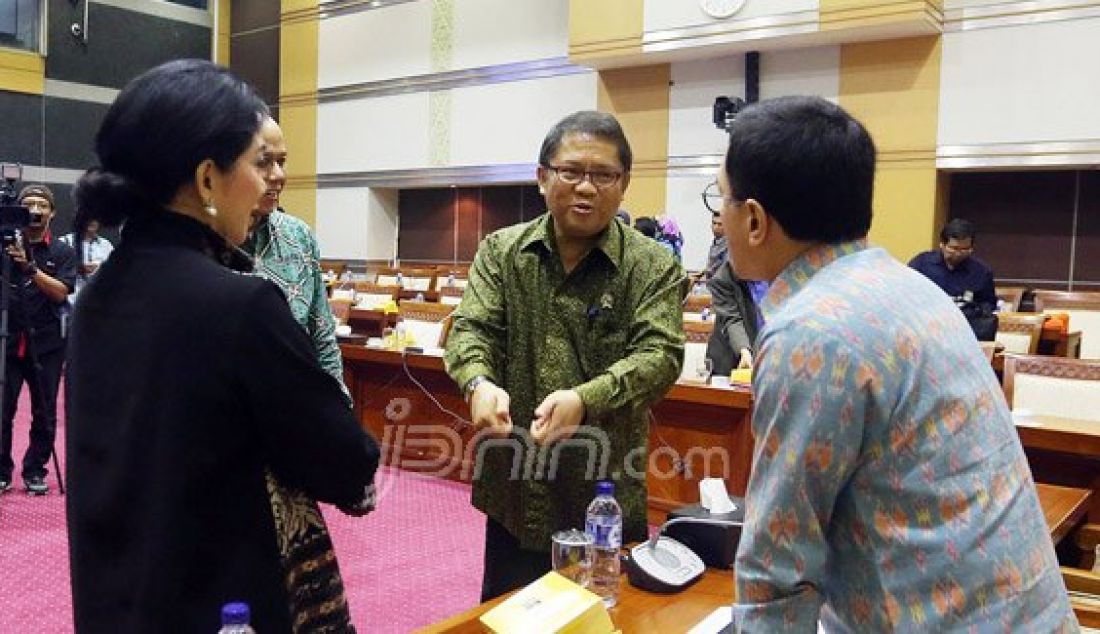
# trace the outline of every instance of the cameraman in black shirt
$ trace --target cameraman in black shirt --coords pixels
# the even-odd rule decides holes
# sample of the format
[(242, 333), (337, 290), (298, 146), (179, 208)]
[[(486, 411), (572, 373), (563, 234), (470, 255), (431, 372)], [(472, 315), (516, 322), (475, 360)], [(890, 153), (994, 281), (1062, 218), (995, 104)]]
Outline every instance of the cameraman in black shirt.
[(58, 389), (64, 358), (63, 308), (76, 280), (76, 258), (73, 248), (51, 237), (49, 227), (55, 212), (53, 192), (43, 185), (29, 185), (19, 193), (19, 203), (30, 210), (30, 224), (6, 246), (5, 251), (12, 262), (8, 291), (10, 302), (3, 410), (0, 414), (3, 441), (0, 447), (0, 493), (11, 489), (14, 465), (11, 454), (13, 422), (23, 382), (28, 384), (32, 406), (30, 443), (23, 459), (22, 476), (27, 492), (33, 495), (43, 495), (48, 492), (46, 464), (52, 452), (56, 431)]

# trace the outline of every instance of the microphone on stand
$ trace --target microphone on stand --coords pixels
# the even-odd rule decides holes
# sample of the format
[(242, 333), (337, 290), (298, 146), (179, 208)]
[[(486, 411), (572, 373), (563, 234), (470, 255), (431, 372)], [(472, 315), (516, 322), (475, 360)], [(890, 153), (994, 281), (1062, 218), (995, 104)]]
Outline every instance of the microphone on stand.
[[(743, 520), (728, 517), (732, 515), (743, 517), (743, 507), (735, 503), (733, 512), (720, 514), (727, 517), (683, 516), (674, 517), (665, 522), (650, 539), (633, 547), (626, 563), (628, 578), (633, 585), (644, 590), (660, 593), (673, 593), (682, 591), (702, 577), (706, 564), (691, 548), (674, 538), (663, 534), (670, 527), (681, 524), (696, 524), (723, 527), (734, 527), (739, 529), (743, 524)], [(693, 512), (690, 507), (686, 512)]]

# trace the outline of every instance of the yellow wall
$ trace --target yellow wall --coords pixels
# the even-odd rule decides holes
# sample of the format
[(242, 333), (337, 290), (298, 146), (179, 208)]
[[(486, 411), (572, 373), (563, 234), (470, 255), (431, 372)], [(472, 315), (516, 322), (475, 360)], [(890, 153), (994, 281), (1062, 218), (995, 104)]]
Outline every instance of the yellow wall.
[(864, 123), (874, 138), (878, 151), (878, 159), (874, 206), (875, 217), (870, 235), (872, 241), (887, 248), (896, 258), (906, 261), (917, 253), (932, 247), (945, 214), (944, 198), (935, 164), (937, 138), (941, 44), (939, 36), (843, 45), (841, 49), (840, 104)]
[(217, 44), (215, 62), (228, 68), (230, 61), (231, 27), (231, 4), (232, 0), (219, 0), (217, 7), (218, 15), (217, 13), (218, 31), (215, 35)]
[(318, 45), (319, 29), (317, 0), (282, 0), (280, 60), (280, 89), (279, 116), (289, 152), (287, 186), (281, 198), (281, 203), (287, 211), (301, 218), (311, 225), (315, 224), (317, 200), (316, 135), (317, 125)]
[(44, 57), (36, 53), (0, 48), (0, 90), (22, 93), (42, 95), (44, 91), (45, 72)]
[(615, 115), (623, 127), (631, 146), (634, 156), (631, 182), (623, 203), (633, 216), (651, 216), (665, 212), (668, 153), (671, 67), (667, 64), (653, 66), (601, 71), (599, 75), (597, 101), (598, 109)]
[(627, 54), (640, 54), (642, 49), (642, 38), (644, 10), (644, 0), (570, 0), (569, 11), (569, 57), (576, 63), (590, 62), (605, 57)]

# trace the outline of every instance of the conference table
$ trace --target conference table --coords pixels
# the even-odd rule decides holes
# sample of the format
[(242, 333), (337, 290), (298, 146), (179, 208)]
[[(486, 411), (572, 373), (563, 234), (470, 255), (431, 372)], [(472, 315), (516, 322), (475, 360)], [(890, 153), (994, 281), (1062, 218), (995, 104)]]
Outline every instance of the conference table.
[(1045, 415), (1014, 415), (1016, 427), (1036, 481), (1090, 490), (1094, 492), (1088, 512), (1089, 522), (1100, 522), (1100, 422)]
[[(613, 623), (625, 634), (671, 634), (688, 631), (717, 609), (733, 604), (735, 593), (732, 571), (708, 568), (701, 579), (683, 592), (675, 594), (658, 594), (638, 589), (628, 583), (624, 574), (620, 581), (619, 604), (610, 610)], [(1092, 495), (1092, 491), (1038, 484), (1037, 489), (1046, 522), (1056, 543), (1082, 518), (1089, 499)], [(506, 599), (507, 595), (485, 603), (435, 624), (417, 631), (421, 634), (445, 634), (484, 633), (478, 619), (486, 612)]]
[[(351, 344), (341, 344), (346, 384), (350, 390), (358, 420), (381, 442), (383, 464), (459, 481), (471, 482), (476, 460), (477, 435), (467, 421), (468, 407), (451, 379), (446, 374), (439, 354), (408, 353)], [(706, 477), (723, 477), (730, 495), (744, 496), (752, 462), (751, 393), (747, 385), (721, 386), (678, 382), (653, 408), (649, 436), (649, 454), (646, 464), (650, 524), (661, 524), (669, 510), (699, 502), (698, 482)]]
[[(347, 384), (351, 392), (357, 417), (381, 442), (385, 464), (464, 482), (471, 481), (476, 456), (474, 431), (466, 420), (468, 409), (452, 380), (444, 372), (442, 358), (436, 354), (404, 353), (353, 344), (341, 344)], [(747, 385), (724, 386), (679, 382), (652, 409), (647, 467), (650, 524), (661, 524), (669, 510), (698, 502), (698, 482), (705, 477), (722, 477), (731, 495), (744, 496), (752, 461), (751, 392)], [(1017, 429), (1036, 481), (1095, 491), (1089, 511), (1090, 521), (1100, 521), (1100, 423), (1044, 416), (1032, 416), (1026, 419), (1017, 418)]]

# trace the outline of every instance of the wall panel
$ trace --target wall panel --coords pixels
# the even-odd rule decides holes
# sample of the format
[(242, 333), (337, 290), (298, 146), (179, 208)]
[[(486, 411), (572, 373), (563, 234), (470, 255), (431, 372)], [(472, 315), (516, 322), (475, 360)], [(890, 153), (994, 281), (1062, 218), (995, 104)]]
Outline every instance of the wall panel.
[(322, 88), (419, 75), (431, 72), (432, 2), (421, 0), (337, 16), (320, 21), (318, 56), (319, 62), (318, 85)]
[(997, 279), (1018, 280), (1045, 280), (1065, 283), (1069, 278), (1070, 252), (1076, 191), (1076, 175), (1072, 172), (1014, 172), (1010, 173), (961, 173), (952, 175), (949, 216), (965, 218), (975, 223), (978, 234), (975, 244), (977, 256), (991, 267)]
[(518, 2), (514, 0), (463, 0), (454, 4), (453, 55), (453, 70), (567, 56), (568, 44), (568, 2)]
[(397, 228), (397, 193), (392, 190), (364, 188), (328, 188), (317, 190), (318, 208), (316, 216), (316, 232), (323, 257), (334, 259), (373, 260), (393, 259)]
[(512, 82), (456, 89), (451, 91), (450, 165), (485, 165), (535, 162), (544, 136), (555, 123), (565, 116), (578, 110), (594, 109), (596, 105), (596, 73), (587, 73), (524, 81)]
[(429, 165), (428, 155), (430, 130), (428, 93), (413, 93), (368, 99), (321, 104), (317, 109), (317, 173), (331, 173), (419, 168)]
[(943, 37), (943, 69), (938, 143), (942, 146), (1093, 140), (1100, 140), (1100, 68), (1094, 62), (1100, 58), (1100, 18), (968, 30), (945, 33)]
[(1078, 207), (1074, 268), (1074, 283), (1076, 289), (1078, 284), (1086, 283), (1079, 290), (1100, 290), (1100, 171), (1091, 170), (1080, 172), (1080, 195)]

